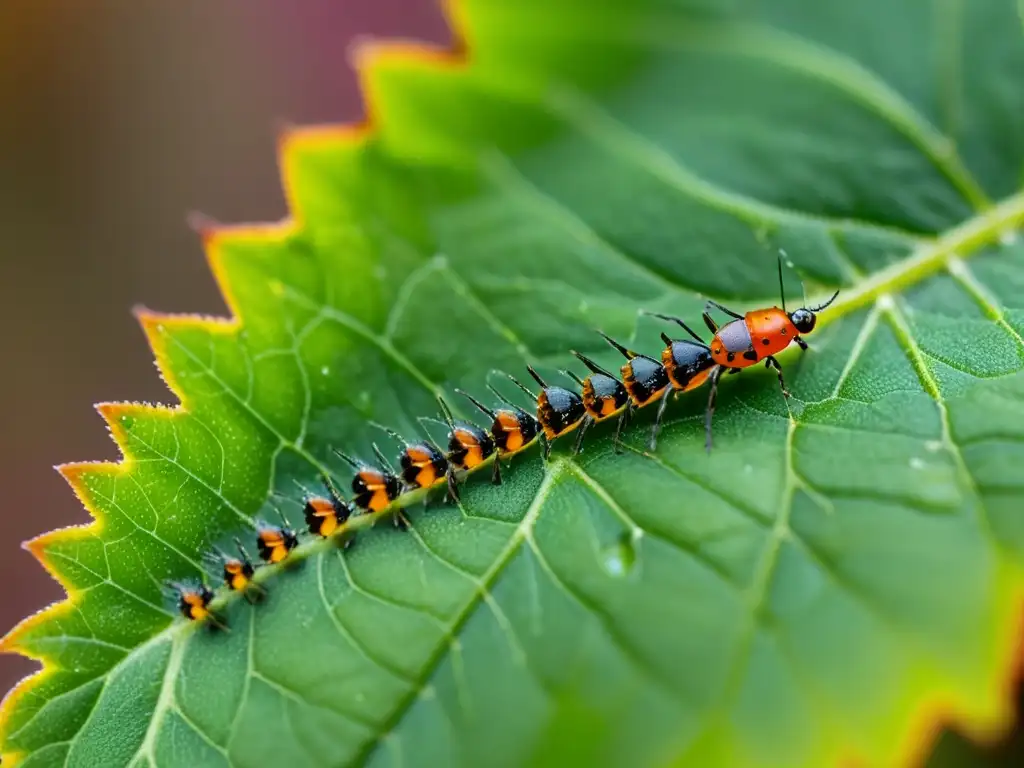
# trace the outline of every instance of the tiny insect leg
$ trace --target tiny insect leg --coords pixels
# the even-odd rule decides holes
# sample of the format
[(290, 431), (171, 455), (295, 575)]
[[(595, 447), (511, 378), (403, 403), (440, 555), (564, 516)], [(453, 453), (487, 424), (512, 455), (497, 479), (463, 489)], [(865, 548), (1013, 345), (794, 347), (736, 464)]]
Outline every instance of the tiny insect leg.
[(493, 463), (491, 481), (493, 485), (499, 485), (502, 483), (500, 458), (498, 454), (495, 452)]
[(795, 343), (804, 351), (808, 351), (808, 343), (800, 337), (798, 336), (794, 338)]
[(630, 407), (628, 404), (623, 410), (617, 421), (613, 444), (614, 452), (619, 455), (622, 451), (620, 437), (623, 426), (628, 420), (630, 413)]
[(457, 503), (459, 502), (460, 496), (457, 482), (453, 468), (449, 467), (446, 473), (447, 489), (447, 496), (448, 500)]
[(766, 368), (774, 368), (776, 371), (780, 386), (783, 394), (786, 398), (790, 398), (790, 393), (787, 389), (784, 380), (782, 367), (776, 359), (772, 356), (767, 356), (765, 359), (765, 364)]
[(717, 392), (719, 381), (725, 369), (718, 365), (710, 376), (710, 389), (705, 418), (706, 449), (709, 454), (712, 446), (712, 423), (717, 397)]
[(652, 432), (648, 442), (648, 448), (650, 452), (655, 452), (657, 445), (657, 439), (661, 424), (669, 399), (667, 391), (661, 398), (652, 429)]
[(574, 455), (579, 454), (582, 444), (584, 436), (591, 423), (593, 423), (593, 419), (591, 416), (587, 415), (583, 420), (578, 430), (573, 450)]
[(399, 509), (393, 513), (392, 519), (394, 527), (402, 531), (407, 531), (409, 527), (409, 520), (405, 515), (403, 510)]

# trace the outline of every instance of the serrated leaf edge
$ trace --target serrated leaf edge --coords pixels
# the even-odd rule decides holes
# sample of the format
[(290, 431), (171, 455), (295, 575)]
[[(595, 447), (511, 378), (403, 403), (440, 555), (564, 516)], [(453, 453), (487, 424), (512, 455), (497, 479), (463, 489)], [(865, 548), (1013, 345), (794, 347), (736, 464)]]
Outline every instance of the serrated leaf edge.
[[(205, 220), (195, 226), (211, 273), (230, 314), (223, 316), (158, 312), (139, 306), (132, 309), (152, 350), (159, 374), (179, 402), (176, 406), (134, 402), (105, 402), (96, 405), (122, 455), (120, 461), (73, 462), (56, 466), (93, 521), (44, 532), (22, 544), (65, 591), (67, 596), (22, 620), (0, 640), (0, 653), (17, 653), (40, 663), (41, 669), (18, 682), (0, 702), (0, 723), (4, 722), (23, 697), (56, 671), (59, 666), (44, 654), (30, 652), (18, 642), (24, 634), (77, 608), (77, 594), (48, 559), (47, 550), (53, 545), (98, 535), (103, 529), (104, 513), (89, 501), (81, 476), (85, 471), (125, 475), (132, 470), (134, 460), (126, 448), (127, 438), (120, 419), (131, 412), (172, 419), (189, 411), (187, 400), (165, 359), (164, 332), (167, 327), (199, 328), (208, 333), (237, 334), (244, 324), (220, 257), (221, 243), (231, 238), (274, 240), (289, 238), (303, 229), (290, 158), (301, 146), (369, 143), (386, 120), (376, 97), (375, 72), (397, 64), (422, 69), (466, 68), (472, 56), (471, 26), (459, 0), (439, 0), (453, 39), (448, 48), (414, 41), (361, 40), (349, 50), (362, 96), (365, 118), (351, 123), (283, 127), (278, 135), (277, 154), (288, 215), (277, 222), (226, 224)], [(931, 241), (925, 241), (915, 254), (874, 274), (836, 302), (835, 311), (821, 317), (822, 325), (945, 268), (951, 259), (960, 258), (1024, 222), (1024, 193), (1018, 193)], [(1022, 606), (1016, 626), (1008, 625), (1001, 703), (997, 709), (1003, 714), (991, 722), (976, 722), (963, 715), (952, 699), (940, 696), (919, 703), (915, 712), (911, 713), (893, 754), (895, 765), (914, 766), (925, 762), (945, 727), (956, 728), (981, 744), (999, 741), (1013, 724), (1015, 688), (1024, 675), (1024, 589), (1018, 588), (1013, 600)], [(24, 755), (13, 752), (2, 754), (4, 765), (17, 766)], [(846, 766), (863, 765), (856, 753), (851, 752), (839, 764)], [(177, 627), (187, 631), (194, 626), (173, 624), (150, 640)], [(313, 542), (302, 549), (322, 549), (322, 542)]]

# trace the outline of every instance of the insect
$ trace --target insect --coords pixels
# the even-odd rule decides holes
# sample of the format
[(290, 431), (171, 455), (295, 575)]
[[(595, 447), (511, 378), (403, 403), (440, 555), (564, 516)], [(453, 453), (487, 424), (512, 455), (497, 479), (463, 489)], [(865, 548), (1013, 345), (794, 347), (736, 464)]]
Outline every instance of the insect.
[(227, 628), (210, 609), (210, 604), (214, 598), (214, 593), (204, 584), (188, 584), (177, 582), (169, 582), (169, 586), (174, 590), (177, 596), (177, 607), (183, 616), (191, 621), (199, 621), (208, 620), (218, 628), (225, 629)]
[(349, 519), (353, 511), (352, 506), (342, 498), (329, 480), (325, 477), (323, 482), (327, 492), (327, 496), (319, 496), (306, 491), (304, 495), (304, 505), (303, 509), (304, 519), (310, 533), (325, 538), (330, 536)]
[(367, 462), (353, 458), (334, 448), (334, 453), (348, 463), (356, 472), (351, 484), (354, 494), (353, 505), (366, 512), (378, 512), (387, 508), (403, 491), (401, 479), (374, 443), (372, 449), (379, 463), (376, 466)]
[(495, 389), (491, 390), (510, 407), (504, 408), (490, 409), (475, 398), (462, 390), (454, 390), (465, 397), (479, 410), (490, 417), (492, 421), (490, 429), (492, 437), (498, 452), (493, 465), (492, 480), (495, 484), (500, 484), (500, 456), (513, 454), (523, 449), (537, 439), (542, 430), (541, 426), (537, 420), (523, 409), (508, 402)]
[(591, 424), (619, 415), (613, 444), (615, 452), (621, 452), (619, 439), (623, 425), (630, 417), (630, 401), (628, 392), (622, 383), (612, 374), (599, 366), (589, 358), (574, 350), (570, 352), (590, 370), (590, 375), (582, 379), (570, 370), (564, 372), (581, 386), (582, 400), (587, 413), (579, 430), (573, 452), (578, 453), (582, 445), (583, 437)]
[(535, 394), (509, 374), (505, 374), (515, 385), (537, 403), (537, 420), (543, 429), (545, 440), (543, 448), (544, 457), (549, 458), (552, 440), (579, 427), (586, 416), (587, 412), (581, 397), (573, 391), (557, 386), (549, 386), (540, 376), (533, 367), (528, 365), (527, 369), (533, 378), (541, 387), (540, 394)]
[[(458, 469), (468, 471), (474, 469), (496, 453), (497, 447), (492, 437), (487, 431), (468, 421), (455, 421), (449, 407), (442, 397), (437, 398), (449, 429), (446, 479), (448, 498), (458, 502), (459, 494), (455, 473)], [(500, 483), (500, 471), (492, 475), (492, 481), (496, 484)]]
[(282, 526), (265, 523), (260, 524), (257, 534), (257, 547), (261, 559), (268, 563), (273, 564), (279, 563), (285, 560), (290, 552), (298, 545), (298, 536), (282, 515)]
[(373, 425), (385, 432), (403, 446), (399, 461), (401, 469), (401, 478), (407, 489), (427, 489), (443, 482), (448, 468), (448, 462), (443, 452), (434, 444), (428, 440), (408, 441), (395, 431), (385, 426), (374, 422)]
[[(600, 335), (628, 361), (620, 369), (623, 380), (623, 384), (628, 393), (634, 407), (641, 408), (656, 402), (659, 398), (663, 398), (670, 384), (665, 367), (655, 359), (635, 352), (625, 347), (599, 330)], [(664, 411), (664, 402), (660, 410)]]
[(253, 563), (240, 540), (236, 538), (235, 542), (240, 556), (233, 556), (218, 550), (224, 582), (230, 590), (242, 593), (251, 603), (250, 588), (255, 588), (260, 592), (265, 591), (259, 585), (253, 584), (252, 580), (255, 573), (255, 568)]
[[(766, 367), (775, 369), (783, 395), (788, 398), (790, 394), (785, 385), (782, 367), (774, 356), (795, 342), (805, 352), (809, 346), (800, 336), (812, 332), (816, 323), (816, 313), (830, 306), (839, 295), (839, 289), (825, 302), (815, 307), (804, 307), (790, 312), (786, 311), (781, 255), (778, 262), (779, 286), (782, 306), (752, 310), (742, 315), (710, 299), (706, 304), (702, 315), (705, 323), (714, 335), (710, 347), (712, 359), (719, 365), (709, 377), (711, 386), (705, 420), (706, 448), (709, 452), (712, 444), (711, 427), (719, 380), (725, 371), (736, 373), (763, 360)], [(712, 307), (734, 318), (719, 327), (709, 313)]]
[[(662, 363), (670, 385), (676, 396), (701, 386), (713, 373), (717, 365), (712, 356), (711, 349), (684, 321), (677, 317), (650, 312), (646, 314), (676, 323), (686, 331), (694, 340), (673, 339), (663, 332), (659, 335), (666, 346), (661, 355)], [(653, 452), (656, 448), (658, 433), (669, 398), (666, 394), (662, 399), (658, 409), (649, 443), (649, 449)]]

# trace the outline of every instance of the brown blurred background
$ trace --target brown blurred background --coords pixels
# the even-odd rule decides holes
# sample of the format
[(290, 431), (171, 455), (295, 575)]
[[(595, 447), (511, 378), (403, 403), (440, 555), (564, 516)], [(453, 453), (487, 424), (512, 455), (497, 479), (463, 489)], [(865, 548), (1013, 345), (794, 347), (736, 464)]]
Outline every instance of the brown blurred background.
[[(136, 302), (164, 311), (225, 312), (195, 238), (184, 219), (194, 209), (221, 221), (274, 220), (285, 214), (275, 156), (275, 125), (357, 120), (362, 114), (360, 95), (345, 53), (353, 38), (364, 35), (404, 37), (445, 43), (450, 37), (435, 0), (22, 0), (2, 0), (0, 14), (0, 489), (0, 634), (30, 612), (63, 596), (58, 587), (19, 545), (24, 539), (53, 528), (87, 521), (87, 515), (51, 466), (59, 462), (118, 458), (92, 403), (107, 400), (171, 401), (129, 310)], [(934, 766), (1015, 765), (1022, 741), (982, 754), (948, 736)], [(0, 656), (0, 694), (35, 665), (14, 656)]]
[[(275, 125), (356, 120), (362, 116), (360, 94), (345, 53), (353, 37), (366, 34), (448, 41), (447, 28), (435, 0), (88, 0), (3, 0), (0, 4), (0, 466), (0, 635), (25, 615), (62, 596), (62, 592), (19, 543), (51, 528), (87, 521), (87, 515), (52, 466), (65, 461), (118, 458), (92, 403), (108, 400), (173, 401), (152, 366), (151, 355), (129, 309), (136, 303), (167, 311), (225, 312), (195, 237), (184, 220), (195, 209), (223, 221), (274, 220), (285, 214), (276, 164)], [(0, 694), (35, 665), (13, 656), (0, 656)]]

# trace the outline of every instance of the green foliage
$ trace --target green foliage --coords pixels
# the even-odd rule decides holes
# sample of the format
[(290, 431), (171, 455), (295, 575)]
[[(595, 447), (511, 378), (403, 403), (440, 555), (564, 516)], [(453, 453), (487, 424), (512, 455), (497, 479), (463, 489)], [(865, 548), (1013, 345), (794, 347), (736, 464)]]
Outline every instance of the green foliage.
[[(185, 407), (174, 412), (135, 405), (102, 407), (126, 461), (64, 469), (97, 522), (89, 528), (46, 536), (33, 545), (69, 590), (70, 601), (17, 629), (6, 645), (47, 661), (47, 672), (6, 703), (0, 745), (27, 765), (549, 765), (826, 766), (857, 753), (871, 765), (900, 763), (922, 748), (935, 717), (955, 718), (981, 736), (1003, 726), (1010, 712), (1001, 695), (1015, 647), (1024, 551), (1024, 249), (1015, 232), (1024, 219), (1024, 36), (1014, 0), (715, 1), (467, 0), (455, 9), (470, 46), (470, 64), (369, 51), (365, 75), (375, 130), (298, 132), (285, 139), (283, 158), (295, 225), (213, 231), (206, 246), (239, 323), (144, 316), (162, 371)], [(636, 314), (640, 307), (698, 319), (705, 295), (743, 308), (776, 303), (775, 250), (791, 257), (790, 301), (801, 277), (813, 298), (844, 288), (806, 352), (782, 355), (793, 399), (785, 402), (772, 375), (760, 369), (722, 382), (713, 455), (703, 453), (704, 389), (674, 402), (656, 456), (644, 455), (649, 415), (626, 432), (627, 452), (613, 454), (610, 427), (595, 428), (578, 458), (561, 446), (545, 466), (535, 449), (514, 459), (500, 488), (477, 476), (465, 488), (463, 506), (410, 506), (411, 532), (364, 528), (350, 551), (307, 542), (291, 567), (266, 569), (267, 601), (221, 605), (230, 633), (212, 633), (175, 619), (160, 582), (200, 574), (203, 553), (274, 514), (272, 492), (289, 497), (282, 509), (298, 523), (298, 484), (314, 488), (319, 469), (346, 476), (329, 447), (367, 455), (376, 420), (412, 436), (419, 416), (437, 416), (435, 395), (461, 386), (481, 397), (491, 368), (520, 373), (529, 361), (555, 379), (574, 348), (616, 366), (594, 326), (656, 355), (660, 326)]]

